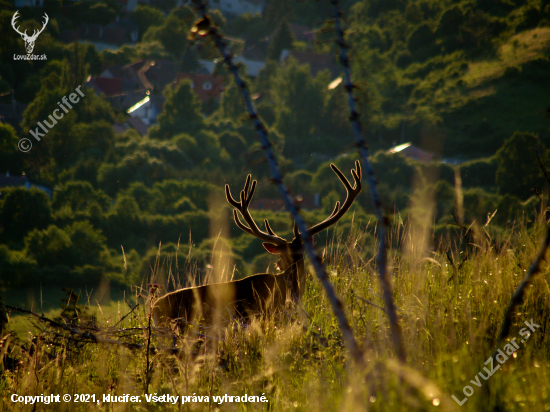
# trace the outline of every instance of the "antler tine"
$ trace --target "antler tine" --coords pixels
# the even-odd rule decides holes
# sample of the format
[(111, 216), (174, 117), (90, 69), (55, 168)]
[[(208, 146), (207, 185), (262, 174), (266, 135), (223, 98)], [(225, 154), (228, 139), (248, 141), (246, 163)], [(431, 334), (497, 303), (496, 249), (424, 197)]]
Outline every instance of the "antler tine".
[(268, 233), (273, 236), (277, 236), (270, 226), (270, 225), (267, 219), (264, 219), (264, 224)]
[(355, 163), (355, 169), (351, 170), (354, 180), (354, 186), (352, 187), (348, 180), (338, 168), (333, 164), (330, 165), (332, 169), (346, 189), (347, 195), (345, 201), (340, 208), (340, 202), (337, 202), (333, 211), (326, 219), (308, 229), (309, 236), (312, 236), (337, 222), (348, 210), (361, 190), (361, 168), (360, 164), (357, 160)]
[[(232, 196), (229, 185), (225, 185), (226, 200), (235, 208), (233, 211), (235, 224), (242, 230), (263, 240), (269, 242), (279, 245), (287, 242), (276, 234), (265, 220), (267, 233), (260, 230), (252, 217), (248, 209), (254, 194), (257, 183), (256, 179), (251, 182), (251, 175), (249, 174), (246, 179), (244, 187), (240, 194), (240, 202), (235, 200)], [(248, 226), (240, 221), (237, 211), (239, 212)]]
[(43, 23), (43, 27), (39, 30), (37, 32), (36, 28), (33, 33), (33, 38), (37, 37), (39, 34), (43, 32), (49, 20), (48, 14), (44, 13), (45, 17), (45, 22)]
[(249, 234), (254, 235), (254, 233), (251, 228), (248, 227), (243, 224), (240, 220), (236, 209), (234, 209), (233, 212), (234, 220), (237, 226), (238, 227), (242, 230)]
[(246, 207), (248, 207), (253, 197), (255, 190), (257, 182), (255, 179), (253, 182), (252, 180), (252, 184), (249, 192), (247, 191), (246, 190), (246, 186), (245, 189), (245, 203), (244, 203)]
[(329, 216), (329, 218), (333, 217), (336, 213), (337, 214), (340, 209), (340, 203), (341, 202), (337, 201), (334, 208), (332, 212)]
[(229, 204), (238, 209), (240, 208), (240, 206), (239, 202), (235, 201), (231, 194), (229, 185), (227, 183), (225, 186), (226, 201), (227, 200)]
[(347, 191), (353, 190), (352, 189), (351, 185), (347, 179), (339, 169), (333, 164), (330, 165), (330, 166), (333, 171), (337, 176), (344, 186), (345, 186)]
[(245, 183), (245, 185), (243, 189), (244, 193), (248, 194), (249, 189), (251, 180), (251, 174), (248, 174)]
[[(339, 212), (340, 208), (340, 203), (341, 202), (337, 201), (333, 210), (329, 216), (324, 220), (318, 224), (309, 229), (310, 230), (315, 227), (322, 224), (330, 219)], [(294, 231), (294, 236), (296, 237), (300, 235), (297, 224), (298, 223), (294, 222), (293, 233)]]
[(21, 33), (19, 29), (20, 27), (20, 26), (16, 28), (16, 21), (19, 16), (20, 18), (19, 11), (16, 11), (16, 12), (12, 18), (12, 26), (17, 33), (23, 36), (24, 35), (26, 35), (26, 31), (25, 29), (25, 33)]

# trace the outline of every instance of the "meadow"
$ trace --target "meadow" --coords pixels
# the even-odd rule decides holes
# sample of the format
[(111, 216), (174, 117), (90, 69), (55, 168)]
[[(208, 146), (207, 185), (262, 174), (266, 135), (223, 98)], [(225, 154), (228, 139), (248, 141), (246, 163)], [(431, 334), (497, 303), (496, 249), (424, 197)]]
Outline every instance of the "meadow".
[[(549, 320), (547, 265), (542, 263), (542, 271), (526, 292), (525, 301), (515, 311), (510, 335), (520, 345), (504, 362), (492, 366), (493, 376), (488, 377), (486, 362), (495, 348), (495, 341), (508, 302), (538, 251), (547, 226), (543, 216), (534, 221), (513, 221), (506, 230), (493, 235), (490, 225), (470, 227), (473, 235), (467, 244), (458, 232), (431, 248), (433, 233), (409, 221), (394, 223), (388, 235), (391, 244), (388, 261), (406, 354), (406, 364), (400, 364), (393, 353), (375, 265), (373, 244), (365, 241), (377, 227), (357, 220), (344, 238), (336, 232), (322, 250), (330, 278), (345, 303), (345, 310), (365, 359), (366, 368), (358, 368), (349, 356), (321, 285), (311, 272), (303, 300), (291, 310), (266, 319), (256, 319), (247, 326), (236, 320), (215, 330), (192, 330), (182, 335), (151, 326), (149, 315), (151, 297), (145, 290), (133, 299), (100, 311), (93, 302), (64, 305), (67, 330), (37, 319), (32, 322), (39, 327), (27, 341), (8, 334), (2, 341), (3, 374), (1, 380), (0, 410), (13, 411), (52, 410), (59, 411), (125, 411), (258, 410), (335, 411), (339, 410), (402, 411), (509, 411), (550, 409), (550, 347), (546, 330)], [(28, 405), (10, 402), (12, 394), (27, 396), (55, 394), (90, 394), (89, 402)], [(23, 322), (30, 322), (29, 317), (13, 316), (8, 328), (15, 329)], [(140, 398), (120, 398), (118, 402), (104, 402), (104, 395), (122, 396), (126, 394)], [(525, 320), (540, 326), (525, 336)], [(161, 395), (179, 396), (176, 404), (169, 403)], [(155, 282), (155, 272), (168, 263), (159, 261), (150, 281)], [(241, 403), (243, 395), (256, 397)], [(226, 394), (237, 398), (215, 398)], [(140, 304), (131, 312), (132, 302)], [(479, 371), (488, 379), (480, 379)]]

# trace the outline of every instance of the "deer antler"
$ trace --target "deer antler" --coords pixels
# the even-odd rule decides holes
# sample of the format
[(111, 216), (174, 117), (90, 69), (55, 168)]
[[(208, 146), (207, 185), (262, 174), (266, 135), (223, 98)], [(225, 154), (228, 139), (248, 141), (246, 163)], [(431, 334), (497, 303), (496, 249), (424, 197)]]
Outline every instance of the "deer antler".
[[(257, 181), (255, 180), (251, 182), (251, 175), (248, 175), (245, 184), (244, 188), (240, 193), (240, 203), (233, 199), (230, 190), (229, 185), (225, 185), (226, 199), (235, 209), (233, 212), (235, 223), (240, 229), (265, 241), (279, 245), (286, 244), (285, 240), (275, 234), (266, 218), (264, 221), (267, 233), (260, 230), (254, 221), (248, 209), (256, 187)], [(333, 212), (323, 221), (315, 225), (308, 229), (309, 237), (318, 233), (336, 223), (349, 209), (357, 196), (361, 190), (361, 167), (359, 161), (355, 161), (355, 168), (351, 170), (354, 180), (353, 188), (342, 172), (333, 164), (330, 165), (335, 174), (336, 174), (346, 189), (348, 196), (340, 208), (340, 201), (336, 202)], [(293, 232), (296, 238), (300, 236), (296, 223), (294, 223)], [(242, 223), (238, 216), (237, 211), (240, 212), (248, 226)]]
[[(236, 224), (240, 229), (265, 241), (278, 245), (286, 244), (286, 241), (282, 238), (276, 235), (265, 218), (264, 222), (267, 232), (267, 233), (260, 230), (254, 221), (248, 209), (256, 187), (257, 182), (255, 179), (250, 185), (251, 178), (250, 173), (247, 177), (244, 188), (240, 193), (240, 203), (233, 199), (230, 190), (229, 185), (225, 185), (226, 200), (236, 209), (233, 210), (234, 220)], [(238, 216), (237, 211), (241, 214), (248, 226), (244, 225), (240, 220)]]
[(49, 21), (49, 18), (47, 14), (45, 13), (44, 12), (45, 17), (45, 21), (44, 21), (42, 29), (41, 29), (38, 31), (34, 30), (34, 32), (32, 36), (31, 37), (34, 41), (38, 36), (39, 34), (43, 32), (46, 26)]
[(361, 190), (361, 167), (359, 161), (355, 161), (355, 169), (350, 170), (355, 181), (353, 188), (347, 179), (339, 169), (333, 164), (329, 165), (345, 187), (347, 192), (347, 197), (340, 209), (340, 201), (336, 202), (333, 212), (323, 221), (315, 225), (308, 229), (308, 234), (312, 236), (336, 223), (348, 210)]
[(16, 21), (19, 16), (19, 12), (17, 10), (16, 12), (12, 18), (12, 26), (16, 32), (22, 36), (26, 41), (35, 41), (38, 36), (44, 30), (46, 26), (49, 21), (49, 17), (46, 12), (45, 14), (44, 12), (45, 20), (43, 23), (43, 27), (39, 30), (38, 31), (35, 29), (32, 36), (28, 36), (27, 33), (27, 29), (23, 34), (19, 29), (19, 27), (16, 27)]
[(19, 27), (16, 27), (16, 19), (19, 17), (18, 14), (20, 12), (16, 11), (17, 12), (13, 15), (11, 23), (13, 28), (16, 32), (22, 36), (26, 36), (27, 37), (26, 31), (25, 29), (25, 33), (20, 32), (19, 29), (20, 25)]

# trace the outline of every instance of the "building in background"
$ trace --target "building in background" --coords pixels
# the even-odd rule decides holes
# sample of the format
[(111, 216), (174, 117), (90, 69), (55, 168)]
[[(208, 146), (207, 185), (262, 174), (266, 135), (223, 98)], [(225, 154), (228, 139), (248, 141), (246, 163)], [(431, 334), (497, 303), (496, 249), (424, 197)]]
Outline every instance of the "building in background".
[(423, 150), (415, 146), (410, 142), (409, 142), (393, 147), (386, 153), (391, 154), (398, 153), (404, 155), (404, 156), (418, 161), (425, 162), (430, 162), (434, 160), (435, 156), (434, 154)]

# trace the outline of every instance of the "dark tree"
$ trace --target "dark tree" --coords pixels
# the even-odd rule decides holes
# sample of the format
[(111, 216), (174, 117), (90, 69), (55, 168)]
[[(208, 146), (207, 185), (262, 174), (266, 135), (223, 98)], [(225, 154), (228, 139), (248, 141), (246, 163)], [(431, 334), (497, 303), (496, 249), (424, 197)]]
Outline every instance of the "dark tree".
[(293, 9), (290, 0), (269, 0), (264, 8), (263, 15), (264, 22), (268, 29), (272, 30), (276, 28), (278, 24), (282, 21), (292, 21), (293, 13)]
[(278, 61), (281, 53), (285, 49), (291, 49), (294, 39), (287, 22), (283, 21), (274, 33), (270, 41), (267, 52), (267, 58)]
[(534, 194), (533, 187), (540, 191), (546, 184), (545, 179), (537, 158), (537, 150), (541, 157), (541, 161), (545, 162), (546, 148), (543, 147), (538, 135), (532, 133), (516, 131), (503, 145), (496, 153), (497, 168), (496, 177), (496, 182), (501, 193), (506, 193), (525, 199)]
[(7, 188), (2, 189), (2, 203), (0, 203), (0, 226), (3, 230), (0, 235), (4, 240), (17, 241), (23, 239), (27, 232), (33, 229), (42, 229), (48, 226), (52, 220), (52, 213), (49, 196), (43, 191), (35, 188), (29, 189), (16, 187), (18, 188)]

